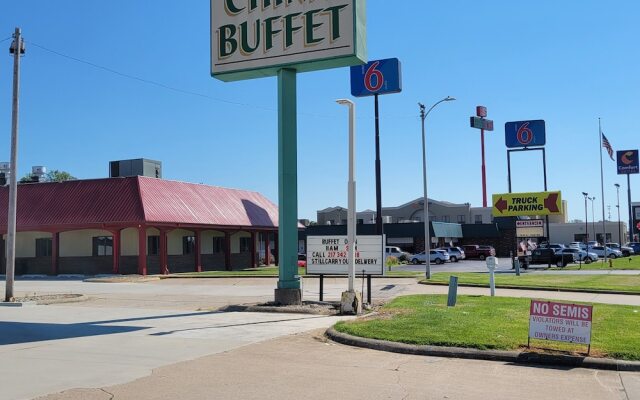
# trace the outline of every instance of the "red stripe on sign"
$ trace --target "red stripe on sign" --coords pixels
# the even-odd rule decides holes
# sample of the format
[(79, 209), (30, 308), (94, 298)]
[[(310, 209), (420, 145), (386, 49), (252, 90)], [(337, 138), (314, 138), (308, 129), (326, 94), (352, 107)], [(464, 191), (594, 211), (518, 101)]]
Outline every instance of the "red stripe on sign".
[(562, 303), (548, 302), (536, 300), (531, 300), (530, 315), (579, 320), (586, 321), (591, 321), (592, 319), (593, 306), (587, 305), (570, 304)]

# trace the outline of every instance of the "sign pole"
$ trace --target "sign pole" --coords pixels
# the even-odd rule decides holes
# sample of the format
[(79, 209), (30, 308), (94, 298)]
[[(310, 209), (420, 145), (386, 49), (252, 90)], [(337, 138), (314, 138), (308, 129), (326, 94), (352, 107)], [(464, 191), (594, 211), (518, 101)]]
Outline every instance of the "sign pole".
[(481, 129), (481, 137), (482, 167), (481, 165), (482, 171), (482, 179), (483, 201), (483, 207), (487, 207), (486, 183), (486, 177), (485, 156), (485, 152), (484, 133), (484, 129)]
[(279, 198), (278, 202), (279, 210), (279, 278), (275, 295), (276, 303), (288, 305), (301, 304), (302, 298), (299, 279), (297, 275), (297, 243), (298, 239), (297, 202), (297, 120), (296, 71), (292, 69), (279, 69), (278, 74), (278, 187)]
[(381, 190), (381, 171), (380, 148), (379, 121), (379, 103), (378, 99), (379, 95), (377, 92), (374, 96), (375, 106), (375, 144), (376, 158), (375, 163), (376, 185), (376, 235), (383, 235), (382, 220)]
[(627, 174), (628, 196), (629, 219), (629, 242), (633, 242), (634, 240), (633, 234), (634, 232), (633, 218), (633, 214), (631, 198), (630, 175), (630, 174)]

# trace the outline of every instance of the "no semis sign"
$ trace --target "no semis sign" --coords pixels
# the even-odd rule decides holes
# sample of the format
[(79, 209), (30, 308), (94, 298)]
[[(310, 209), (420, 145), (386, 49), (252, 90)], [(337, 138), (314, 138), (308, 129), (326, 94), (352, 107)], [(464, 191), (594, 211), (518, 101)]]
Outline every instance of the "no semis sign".
[(589, 305), (569, 304), (535, 300), (531, 300), (530, 317), (529, 338), (534, 339), (549, 340), (589, 345), (591, 340), (591, 331), (593, 310), (593, 306)]

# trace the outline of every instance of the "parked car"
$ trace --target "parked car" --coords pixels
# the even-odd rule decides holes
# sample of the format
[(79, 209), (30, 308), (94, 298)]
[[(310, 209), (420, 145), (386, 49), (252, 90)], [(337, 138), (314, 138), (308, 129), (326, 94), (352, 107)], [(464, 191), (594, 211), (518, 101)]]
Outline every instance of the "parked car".
[(400, 261), (406, 261), (410, 260), (412, 254), (405, 252), (398, 247), (394, 246), (385, 246), (385, 258), (391, 256), (395, 257)]
[[(438, 250), (430, 250), (430, 263), (441, 264), (445, 262), (450, 261), (450, 256), (446, 251)], [(413, 264), (420, 264), (426, 261), (425, 255), (425, 251), (412, 255), (411, 262)]]
[(468, 245), (464, 245), (462, 248), (465, 254), (465, 257), (470, 259), (475, 258), (479, 258), (477, 259), (483, 260), (490, 256), (495, 256), (495, 249), (491, 246)]
[(305, 267), (306, 269), (307, 264), (306, 259), (307, 261), (306, 254), (302, 253), (298, 253), (298, 259), (297, 263), (298, 267)]
[(565, 248), (560, 251), (561, 253), (566, 254), (573, 254), (576, 261), (580, 261), (588, 264), (594, 261), (598, 261), (598, 255), (594, 253), (589, 253), (584, 250), (575, 248)]
[(572, 242), (566, 247), (571, 248), (582, 249), (584, 245), (584, 243), (580, 242)]
[(632, 247), (624, 246), (620, 246), (620, 244), (616, 243), (606, 243), (606, 246), (612, 249), (620, 251), (624, 257), (628, 257), (636, 253)]
[(550, 264), (559, 267), (564, 267), (570, 263), (575, 262), (574, 253), (564, 253), (560, 252), (556, 253), (553, 248), (538, 248), (533, 250), (530, 256), (523, 256), (519, 257), (519, 260), (525, 269), (529, 265)]
[(545, 242), (540, 245), (539, 248), (550, 248), (554, 250), (554, 252), (557, 252), (565, 248), (565, 247), (563, 244), (551, 243), (550, 244)]
[(598, 255), (598, 257), (605, 257), (605, 248), (606, 250), (606, 257), (614, 259), (623, 256), (621, 251), (602, 246), (594, 246), (589, 249), (589, 252), (592, 252)]
[(635, 254), (640, 254), (640, 242), (629, 242), (631, 243), (627, 243), (626, 246), (631, 248), (634, 250)]
[(447, 252), (449, 254), (451, 263), (452, 262), (457, 262), (461, 260), (464, 260), (466, 256), (464, 251), (459, 247), (442, 247), (435, 250), (443, 250)]

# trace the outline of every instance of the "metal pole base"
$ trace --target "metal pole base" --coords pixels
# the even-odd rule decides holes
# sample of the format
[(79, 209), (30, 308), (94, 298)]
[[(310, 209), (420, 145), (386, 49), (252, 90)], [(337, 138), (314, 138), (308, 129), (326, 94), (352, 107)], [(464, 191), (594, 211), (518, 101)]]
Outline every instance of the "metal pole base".
[(275, 303), (279, 305), (302, 305), (302, 289), (275, 289)]
[(342, 293), (341, 300), (341, 306), (340, 310), (341, 314), (360, 315), (362, 312), (363, 307), (362, 298), (362, 293), (355, 291), (347, 291)]

